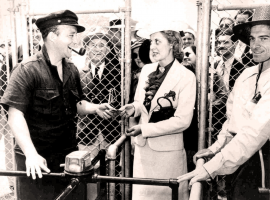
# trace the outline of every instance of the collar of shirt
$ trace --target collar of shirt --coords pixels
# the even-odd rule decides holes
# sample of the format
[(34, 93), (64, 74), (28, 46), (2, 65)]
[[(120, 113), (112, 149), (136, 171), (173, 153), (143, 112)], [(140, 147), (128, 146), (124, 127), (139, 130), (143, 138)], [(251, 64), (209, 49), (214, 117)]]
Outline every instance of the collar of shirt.
[[(227, 90), (229, 90), (229, 79), (232, 66), (234, 59), (235, 59), (233, 55), (231, 58), (224, 62), (223, 57), (222, 59), (219, 63), (218, 67), (217, 68), (217, 72), (222, 78), (224, 83)], [(223, 66), (223, 62), (224, 64), (224, 69)]]
[[(53, 74), (57, 74), (58, 78), (59, 76), (57, 70), (57, 66), (51, 64), (50, 59), (48, 54), (47, 49), (45, 45), (43, 45), (41, 50), (46, 62), (49, 67), (49, 68)], [(68, 75), (70, 72), (69, 66), (67, 64), (65, 58), (62, 59), (63, 76), (63, 82), (67, 81)]]
[[(99, 78), (101, 79), (105, 66), (105, 62), (104, 62), (98, 67), (100, 68), (98, 72)], [(91, 71), (94, 78), (95, 75), (95, 71), (96, 65), (94, 63), (90, 62), (91, 64)]]
[(229, 74), (231, 70), (232, 64), (235, 58), (234, 57), (233, 55), (231, 58), (224, 62), (224, 60), (223, 59), (222, 57), (217, 67), (216, 71), (221, 75), (221, 74), (223, 70), (223, 66), (222, 68), (223, 63), (224, 63), (226, 72)]
[(242, 60), (242, 56), (245, 50), (246, 46), (246, 44), (245, 44), (241, 41), (239, 39), (237, 46), (236, 46), (234, 55), (236, 59), (237, 57), (238, 60)]

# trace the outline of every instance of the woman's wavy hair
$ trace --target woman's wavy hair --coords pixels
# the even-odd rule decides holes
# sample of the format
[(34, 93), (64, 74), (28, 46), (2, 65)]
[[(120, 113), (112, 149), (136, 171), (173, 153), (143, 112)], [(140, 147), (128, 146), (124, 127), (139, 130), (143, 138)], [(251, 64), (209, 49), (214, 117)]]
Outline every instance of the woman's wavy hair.
[(184, 56), (183, 55), (182, 49), (183, 45), (183, 43), (180, 33), (175, 31), (169, 30), (165, 30), (167, 31), (161, 31), (161, 32), (167, 39), (169, 43), (173, 45), (173, 54), (174, 58), (175, 58), (181, 63), (183, 59)]

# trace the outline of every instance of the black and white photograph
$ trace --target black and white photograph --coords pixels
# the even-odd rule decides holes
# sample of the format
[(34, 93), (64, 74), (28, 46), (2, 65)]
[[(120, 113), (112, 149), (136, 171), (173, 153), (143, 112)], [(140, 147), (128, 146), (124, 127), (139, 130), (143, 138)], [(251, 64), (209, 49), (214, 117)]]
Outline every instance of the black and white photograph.
[(0, 0), (0, 200), (270, 200), (270, 0), (44, 0)]

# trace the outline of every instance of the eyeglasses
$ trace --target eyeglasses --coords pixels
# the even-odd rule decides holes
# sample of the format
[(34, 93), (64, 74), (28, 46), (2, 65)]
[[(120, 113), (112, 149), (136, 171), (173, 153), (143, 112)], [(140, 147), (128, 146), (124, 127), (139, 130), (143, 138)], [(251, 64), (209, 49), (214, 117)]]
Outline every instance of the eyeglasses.
[(190, 57), (188, 56), (192, 53), (186, 52), (183, 54), (187, 57)]
[(220, 24), (219, 28), (220, 27), (222, 29), (226, 28), (226, 29), (231, 27), (231, 24)]
[(132, 58), (134, 59), (138, 58), (138, 54), (136, 53), (132, 53)]

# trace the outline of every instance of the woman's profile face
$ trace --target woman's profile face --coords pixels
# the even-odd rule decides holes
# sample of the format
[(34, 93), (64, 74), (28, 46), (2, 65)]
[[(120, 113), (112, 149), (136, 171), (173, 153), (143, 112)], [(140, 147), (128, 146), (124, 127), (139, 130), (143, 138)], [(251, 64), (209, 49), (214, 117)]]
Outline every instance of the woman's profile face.
[(136, 47), (138, 48), (133, 49), (133, 55), (137, 58), (134, 58), (134, 60), (138, 67), (141, 68), (145, 65), (141, 60), (139, 56), (139, 48), (141, 47)]
[(190, 64), (194, 66), (196, 65), (196, 55), (193, 51), (191, 47), (186, 47), (184, 50), (184, 62)]
[(164, 35), (160, 32), (155, 32), (157, 33), (152, 34), (150, 38), (151, 39), (150, 52), (150, 59), (152, 56), (152, 59), (156, 61), (161, 61), (165, 59), (171, 54), (172, 54), (172, 46)]

